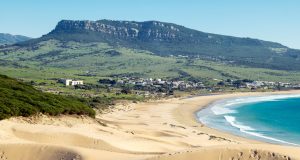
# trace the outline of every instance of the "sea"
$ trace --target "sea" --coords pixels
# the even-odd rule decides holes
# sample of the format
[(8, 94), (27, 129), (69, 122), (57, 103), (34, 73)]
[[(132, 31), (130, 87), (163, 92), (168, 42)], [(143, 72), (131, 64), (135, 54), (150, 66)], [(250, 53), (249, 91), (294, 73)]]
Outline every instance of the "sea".
[(270, 95), (264, 96), (241, 97), (217, 101), (206, 108), (195, 113), (200, 122), (211, 128), (230, 133), (239, 136), (251, 139), (262, 141), (269, 143), (296, 146), (300, 146), (300, 95)]

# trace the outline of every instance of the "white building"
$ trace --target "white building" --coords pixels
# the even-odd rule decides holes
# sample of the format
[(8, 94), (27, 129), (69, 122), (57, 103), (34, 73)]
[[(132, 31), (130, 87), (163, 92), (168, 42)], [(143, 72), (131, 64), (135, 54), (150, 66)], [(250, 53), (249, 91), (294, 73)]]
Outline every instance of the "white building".
[(82, 80), (79, 80), (75, 81), (71, 81), (71, 84), (72, 86), (77, 85), (83, 85), (83, 81)]
[(78, 80), (66, 79), (62, 79), (59, 81), (67, 86), (82, 85), (83, 85), (83, 81), (82, 80)]

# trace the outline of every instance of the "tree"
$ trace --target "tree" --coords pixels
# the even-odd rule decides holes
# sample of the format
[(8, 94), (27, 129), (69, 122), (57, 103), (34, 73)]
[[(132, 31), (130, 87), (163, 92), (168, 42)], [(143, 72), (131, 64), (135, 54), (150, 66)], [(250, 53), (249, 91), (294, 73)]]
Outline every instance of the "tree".
[(219, 81), (217, 85), (222, 86), (226, 85), (225, 84), (225, 82), (224, 81), (220, 81), (220, 83)]
[(122, 89), (121, 92), (123, 94), (131, 94), (131, 92), (130, 88), (126, 87)]

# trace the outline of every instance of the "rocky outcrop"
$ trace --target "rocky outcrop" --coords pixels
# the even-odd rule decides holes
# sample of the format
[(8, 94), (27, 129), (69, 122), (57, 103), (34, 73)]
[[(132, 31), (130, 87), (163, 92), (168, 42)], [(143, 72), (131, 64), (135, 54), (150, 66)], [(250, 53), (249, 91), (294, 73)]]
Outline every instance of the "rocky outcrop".
[(163, 40), (174, 39), (179, 36), (180, 28), (183, 26), (173, 25), (175, 24), (166, 23), (155, 21), (140, 22), (128, 21), (113, 21), (109, 20), (89, 21), (81, 21), (61, 20), (58, 24), (54, 30), (50, 33), (69, 32), (81, 32), (86, 31), (102, 33), (121, 38), (127, 38), (125, 39), (132, 38), (145, 39), (145, 38), (153, 40)]

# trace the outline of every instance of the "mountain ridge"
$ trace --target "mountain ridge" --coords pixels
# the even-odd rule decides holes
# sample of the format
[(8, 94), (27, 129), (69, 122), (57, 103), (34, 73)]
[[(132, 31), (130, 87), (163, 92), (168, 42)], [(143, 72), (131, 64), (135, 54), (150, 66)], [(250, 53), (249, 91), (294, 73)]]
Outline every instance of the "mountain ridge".
[(137, 49), (146, 50), (160, 56), (184, 56), (192, 58), (200, 58), (208, 60), (215, 60), (238, 65), (244, 65), (252, 67), (266, 68), (284, 70), (300, 70), (300, 51), (298, 50), (289, 48), (279, 43), (272, 42), (249, 38), (241, 38), (208, 33), (187, 28), (183, 26), (171, 23), (156, 21), (147, 21), (143, 22), (129, 21), (103, 20), (93, 21), (85, 20), (81, 21), (67, 20), (61, 20), (52, 31), (40, 38), (16, 44), (22, 46), (31, 46), (39, 42), (54, 39), (67, 42), (74, 41), (82, 43), (91, 42), (104, 42), (116, 47), (120, 46)]
[[(168, 23), (154, 20), (141, 22), (133, 21), (128, 21), (108, 20), (103, 20), (94, 21), (86, 20), (81, 20), (83, 21), (78, 20), (72, 21), (74, 20), (61, 20), (57, 25), (54, 30), (53, 30), (48, 34), (54, 34), (61, 31), (68, 31), (73, 32), (77, 30), (88, 30), (98, 32), (113, 32), (114, 35), (122, 36), (126, 35), (133, 38), (136, 37), (141, 37), (145, 36), (145, 32), (145, 28), (150, 30), (146, 30), (148, 33), (148, 38), (156, 34), (154, 37), (158, 39), (154, 40), (164, 40), (159, 38), (164, 38), (175, 39), (176, 35), (174, 32), (181, 32), (181, 30), (189, 29), (189, 32), (195, 31), (199, 35), (201, 35), (209, 39), (213, 38), (212, 36), (223, 36), (231, 38), (237, 38), (252, 41), (252, 44), (261, 45), (266, 43), (270, 44), (271, 43), (274, 45), (289, 48), (277, 42), (266, 41), (258, 39), (246, 37), (237, 37), (225, 35), (210, 33), (199, 31), (195, 29), (191, 29), (183, 26), (172, 23)], [(158, 26), (162, 28), (170, 29), (164, 34), (156, 29), (156, 31), (151, 30), (154, 26)], [(195, 36), (191, 33), (190, 35), (191, 38)], [(177, 38), (181, 38), (180, 34)], [(119, 31), (123, 31), (123, 35), (121, 32)], [(174, 31), (172, 34), (170, 31)], [(137, 29), (140, 28), (140, 30)]]
[(30, 39), (32, 38), (20, 35), (14, 35), (6, 33), (0, 33), (0, 46), (2, 43), (2, 45), (6, 44), (7, 45), (16, 43), (29, 40)]

